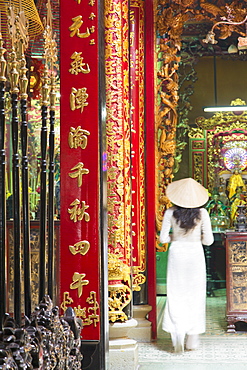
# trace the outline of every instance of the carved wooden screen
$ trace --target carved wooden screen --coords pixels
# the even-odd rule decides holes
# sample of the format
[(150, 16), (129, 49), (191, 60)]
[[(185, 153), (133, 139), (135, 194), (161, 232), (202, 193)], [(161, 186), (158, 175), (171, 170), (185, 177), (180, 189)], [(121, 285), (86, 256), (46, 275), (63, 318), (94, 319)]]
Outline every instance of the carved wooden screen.
[(189, 172), (190, 170), (189, 176), (193, 178), (203, 185), (203, 186), (207, 187), (207, 151), (206, 130), (195, 129), (192, 131), (191, 129), (189, 140)]

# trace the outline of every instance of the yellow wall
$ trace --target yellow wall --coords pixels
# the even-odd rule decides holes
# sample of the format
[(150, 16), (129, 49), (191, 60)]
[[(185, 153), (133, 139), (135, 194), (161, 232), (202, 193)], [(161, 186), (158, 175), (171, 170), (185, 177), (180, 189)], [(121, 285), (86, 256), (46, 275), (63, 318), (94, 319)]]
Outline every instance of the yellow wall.
[[(229, 105), (231, 101), (240, 98), (247, 103), (247, 61), (235, 61), (223, 59), (216, 57), (217, 95), (218, 105)], [(207, 113), (203, 112), (203, 106), (215, 106), (214, 77), (214, 64), (213, 57), (205, 57), (200, 59), (198, 63), (195, 67), (198, 79), (194, 85), (194, 94), (192, 95), (190, 100), (193, 108), (188, 116), (190, 125), (195, 125), (195, 117), (203, 116), (206, 118), (212, 117), (213, 113)], [(188, 144), (183, 155), (183, 160), (180, 166), (179, 172), (175, 175), (175, 179), (178, 179), (189, 176), (189, 159)]]

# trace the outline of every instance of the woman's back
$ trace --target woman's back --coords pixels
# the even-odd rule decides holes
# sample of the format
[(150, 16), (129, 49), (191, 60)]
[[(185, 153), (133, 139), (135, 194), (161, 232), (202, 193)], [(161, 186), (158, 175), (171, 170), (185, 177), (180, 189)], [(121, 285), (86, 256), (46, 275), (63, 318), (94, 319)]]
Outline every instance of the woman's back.
[[(181, 228), (179, 222), (175, 219), (174, 214), (176, 207), (172, 207), (167, 210), (166, 211), (164, 219), (162, 225), (160, 237), (161, 242), (165, 243), (166, 242), (180, 241), (185, 242), (200, 242), (205, 245), (209, 245), (213, 243), (213, 237), (211, 229), (211, 224), (209, 216), (207, 211), (203, 208), (200, 209), (200, 219), (196, 221), (195, 227), (187, 231), (183, 228)], [(169, 238), (170, 229), (172, 229), (172, 233)]]

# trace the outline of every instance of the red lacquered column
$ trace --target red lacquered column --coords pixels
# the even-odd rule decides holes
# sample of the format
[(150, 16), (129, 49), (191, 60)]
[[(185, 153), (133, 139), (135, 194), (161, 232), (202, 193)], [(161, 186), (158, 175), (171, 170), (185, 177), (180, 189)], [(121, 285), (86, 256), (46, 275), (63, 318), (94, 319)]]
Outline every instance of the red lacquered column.
[(146, 226), (145, 203), (145, 141), (144, 136), (145, 132), (144, 127), (144, 101), (145, 97), (144, 92), (144, 1), (131, 1), (130, 8), (130, 101), (131, 107), (130, 111), (131, 129), (131, 164), (132, 186), (132, 238), (133, 260), (133, 284), (132, 288), (134, 292), (134, 304), (147, 303), (146, 290), (146, 263), (147, 259), (146, 240)]
[(155, 38), (153, 0), (146, 0), (145, 3), (145, 63), (145, 92), (146, 110), (145, 114), (146, 130), (146, 170), (147, 174), (146, 185), (146, 206), (147, 222), (146, 226), (147, 232), (148, 260), (148, 304), (152, 306), (152, 310), (149, 314), (149, 319), (152, 323), (152, 335), (154, 340), (157, 336), (156, 302), (156, 251), (155, 246), (156, 242), (155, 213), (156, 185), (155, 184), (156, 175), (155, 166), (155, 88), (154, 84), (155, 78), (154, 74)]

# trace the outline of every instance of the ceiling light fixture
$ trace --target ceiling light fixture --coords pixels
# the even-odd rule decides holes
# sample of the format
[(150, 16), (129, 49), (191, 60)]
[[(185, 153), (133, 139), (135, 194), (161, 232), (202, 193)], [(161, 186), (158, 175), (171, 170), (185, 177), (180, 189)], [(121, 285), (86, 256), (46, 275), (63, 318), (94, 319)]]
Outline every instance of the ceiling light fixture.
[(247, 106), (245, 105), (241, 106), (223, 106), (207, 107), (203, 108), (204, 112), (240, 112), (247, 111)]

